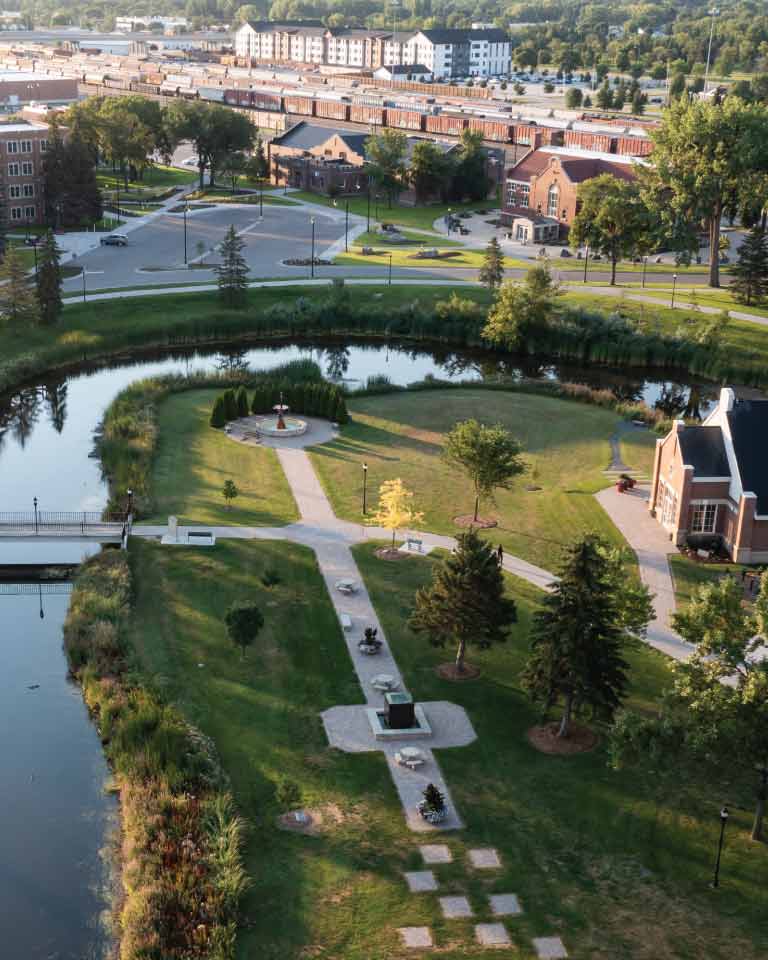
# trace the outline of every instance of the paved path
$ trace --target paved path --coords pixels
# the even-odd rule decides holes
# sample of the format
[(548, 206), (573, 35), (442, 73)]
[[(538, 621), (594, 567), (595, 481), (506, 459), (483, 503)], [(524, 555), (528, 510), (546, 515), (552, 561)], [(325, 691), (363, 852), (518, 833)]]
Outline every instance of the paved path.
[(641, 579), (654, 595), (655, 619), (648, 625), (647, 640), (653, 647), (678, 660), (685, 660), (694, 648), (677, 635), (671, 627), (671, 617), (675, 609), (674, 587), (668, 563), (668, 556), (673, 547), (664, 529), (648, 512), (649, 487), (642, 485), (620, 494), (615, 486), (607, 487), (596, 494), (597, 499), (637, 555)]
[(728, 307), (717, 307), (683, 300), (677, 295), (673, 305), (671, 301), (671, 290), (669, 302), (662, 297), (632, 292), (626, 288), (594, 285), (573, 286), (573, 291), (591, 293), (601, 296), (611, 296), (657, 306), (670, 307), (682, 310), (695, 310), (703, 314), (712, 315), (718, 315), (726, 311), (731, 318), (755, 323), (761, 325), (768, 326), (768, 317), (762, 316), (747, 312), (735, 310)]

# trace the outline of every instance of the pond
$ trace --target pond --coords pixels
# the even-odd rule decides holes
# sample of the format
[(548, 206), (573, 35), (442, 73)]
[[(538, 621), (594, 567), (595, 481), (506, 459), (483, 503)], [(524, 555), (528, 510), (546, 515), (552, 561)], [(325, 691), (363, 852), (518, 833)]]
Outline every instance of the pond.
[[(105, 943), (98, 919), (105, 907), (103, 866), (100, 854), (113, 804), (102, 789), (108, 774), (97, 735), (75, 686), (68, 679), (60, 632), (66, 611), (67, 595), (32, 595), (0, 596), (4, 665), (0, 703), (0, 820), (3, 825), (0, 853), (0, 937), (4, 955), (32, 960), (100, 957)], [(668, 403), (672, 410), (686, 406), (692, 384), (661, 379), (657, 374), (617, 372), (530, 360), (501, 359), (492, 355), (377, 342), (373, 344), (272, 344), (268, 346), (166, 354), (39, 380), (0, 400), (0, 510), (29, 510), (36, 496), (41, 510), (98, 510), (106, 503), (107, 489), (94, 453), (94, 433), (108, 404), (121, 389), (139, 378), (166, 373), (249, 367), (263, 370), (296, 358), (314, 358), (328, 376), (355, 388), (373, 377), (388, 377), (393, 383), (405, 384), (431, 376), (453, 380), (480, 380), (499, 376), (567, 379), (613, 390), (621, 399)], [(0, 544), (0, 563), (80, 560), (84, 549), (78, 545)], [(717, 394), (713, 385), (698, 385), (702, 413)]]

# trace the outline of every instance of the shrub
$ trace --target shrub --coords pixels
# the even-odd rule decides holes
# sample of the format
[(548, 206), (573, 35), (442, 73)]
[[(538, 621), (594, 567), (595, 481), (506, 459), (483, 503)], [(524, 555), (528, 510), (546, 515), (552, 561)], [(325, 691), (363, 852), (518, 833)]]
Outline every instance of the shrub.
[(301, 804), (302, 798), (302, 792), (299, 784), (289, 778), (280, 776), (275, 784), (275, 798), (280, 807), (285, 809), (297, 807)]
[(281, 582), (281, 578), (278, 572), (273, 568), (267, 568), (262, 574), (260, 578), (262, 583), (265, 587), (270, 588), (277, 585)]
[(223, 395), (219, 395), (214, 402), (210, 420), (210, 424), (212, 427), (222, 429), (226, 424), (227, 420)]
[(237, 390), (236, 399), (238, 415), (240, 417), (247, 417), (249, 413), (249, 406), (248, 395), (245, 386), (241, 385)]
[(225, 413), (227, 421), (232, 421), (238, 419), (238, 406), (235, 392), (233, 389), (229, 389), (224, 392), (223, 398), (224, 400)]

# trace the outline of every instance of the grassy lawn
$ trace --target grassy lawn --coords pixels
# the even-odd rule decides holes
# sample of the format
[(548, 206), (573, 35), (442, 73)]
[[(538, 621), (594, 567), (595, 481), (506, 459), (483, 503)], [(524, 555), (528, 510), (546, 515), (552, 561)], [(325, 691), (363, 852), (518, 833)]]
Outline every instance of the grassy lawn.
[(742, 571), (750, 568), (740, 564), (718, 563), (700, 563), (681, 554), (670, 554), (668, 558), (674, 585), (676, 603), (679, 608), (688, 604), (693, 597), (698, 587), (704, 584), (715, 582), (728, 575), (740, 578)]
[[(662, 332), (673, 335), (683, 323), (703, 324), (711, 321), (713, 315), (656, 304), (648, 304), (612, 296), (579, 292), (577, 288), (566, 288), (562, 299), (564, 303), (609, 313), (620, 310), (622, 314), (633, 317), (644, 323), (658, 324)], [(763, 326), (750, 321), (731, 318), (723, 337), (724, 348), (736, 360), (761, 364), (768, 363), (768, 333)]]
[(454, 240), (449, 240), (442, 235), (432, 232), (425, 232), (409, 230), (400, 230), (400, 235), (406, 238), (407, 244), (390, 244), (385, 241), (381, 232), (372, 231), (363, 233), (356, 238), (355, 246), (370, 245), (383, 245), (387, 249), (396, 249), (400, 247), (411, 245), (426, 245), (433, 246), (437, 243), (441, 247), (462, 247), (462, 244)]
[[(180, 521), (219, 524), (277, 525), (298, 520), (295, 503), (274, 449), (248, 446), (230, 440), (222, 431), (211, 428), (208, 422), (214, 399), (219, 393), (215, 390), (198, 390), (172, 395), (161, 403), (158, 413), (159, 440), (151, 477), (151, 485), (158, 513), (146, 522), (165, 522), (170, 514), (178, 516)], [(233, 480), (241, 492), (228, 510), (220, 490), (227, 479)]]
[[(466, 707), (479, 738), (468, 748), (440, 751), (440, 762), (467, 829), (447, 838), (456, 862), (438, 869), (445, 893), (466, 894), (479, 914), (472, 922), (488, 920), (485, 892), (516, 891), (524, 905), (525, 915), (506, 923), (521, 958), (530, 958), (530, 937), (559, 933), (574, 960), (735, 960), (755, 960), (768, 951), (768, 929), (765, 887), (768, 877), (768, 853), (748, 840), (749, 812), (737, 808), (726, 841), (727, 880), (714, 900), (707, 888), (717, 845), (719, 800), (689, 784), (670, 783), (666, 791), (653, 791), (630, 772), (609, 771), (604, 750), (569, 758), (544, 757), (529, 746), (524, 732), (541, 717), (520, 691), (519, 677), (525, 656), (529, 618), (538, 598), (535, 589), (509, 577), (510, 589), (517, 602), (519, 622), (509, 643), (494, 650), (470, 653), (470, 660), (481, 667), (482, 676), (475, 682), (452, 684), (436, 677), (433, 667), (451, 656), (410, 633), (405, 624), (416, 588), (428, 581), (432, 559), (413, 558), (390, 564), (374, 558), (372, 544), (355, 547), (356, 558), (407, 686), (417, 700), (450, 700)], [(657, 701), (669, 678), (664, 656), (642, 645), (631, 652), (631, 705), (643, 710)], [(493, 844), (504, 862), (500, 876), (487, 877), (469, 874), (463, 864), (467, 847)], [(471, 936), (471, 923), (438, 919), (425, 897), (418, 912), (418, 923), (432, 924), (442, 941)], [(448, 956), (467, 957), (476, 953), (448, 950)]]
[[(311, 450), (312, 459), (337, 514), (356, 521), (361, 515), (362, 462), (368, 463), (368, 502), (375, 506), (382, 481), (399, 477), (414, 492), (416, 509), (425, 512), (424, 528), (434, 532), (455, 533), (454, 515), (471, 513), (474, 498), (470, 483), (456, 470), (441, 462), (443, 436), (457, 420), (475, 417), (486, 423), (501, 422), (522, 442), (530, 471), (509, 491), (499, 491), (497, 508), (487, 506), (483, 512), (499, 518), (499, 526), (488, 533), (508, 551), (550, 569), (555, 565), (563, 545), (592, 529), (616, 544), (623, 540), (592, 495), (609, 482), (602, 472), (610, 461), (609, 438), (620, 420), (609, 411), (568, 401), (519, 393), (493, 392), (467, 389), (386, 395), (351, 400), (349, 406), (352, 422), (343, 428), (339, 440)], [(627, 452), (634, 468), (650, 470), (654, 439), (649, 432), (637, 432), (637, 440)], [(527, 491), (526, 484), (541, 488)]]
[[(736, 300), (732, 292), (727, 288), (713, 289), (697, 287), (682, 287), (677, 284), (675, 293), (676, 299), (692, 303), (697, 301), (700, 306), (714, 307), (721, 310), (734, 310), (764, 317), (768, 317), (768, 307), (764, 304), (743, 304)], [(671, 285), (667, 284), (662, 287), (659, 283), (643, 289), (637, 283), (623, 283), (622, 288), (669, 303), (671, 295)]]
[(145, 170), (141, 180), (129, 181), (128, 189), (125, 188), (124, 178), (119, 174), (103, 168), (97, 171), (97, 183), (102, 190), (115, 191), (119, 188), (121, 196), (132, 197), (140, 197), (164, 191), (171, 187), (181, 185), (187, 185), (196, 181), (198, 176), (196, 171), (186, 170), (171, 166), (159, 165), (153, 165)]
[[(217, 203), (234, 203), (252, 205), (259, 205), (262, 200), (259, 193), (236, 194), (226, 187), (215, 187), (202, 191), (198, 191), (189, 199), (206, 201), (211, 200)], [(270, 204), (288, 206), (299, 206), (296, 202), (282, 196), (275, 196), (264, 192), (263, 201), (265, 205)]]
[[(449, 246), (447, 241), (432, 238), (432, 243), (425, 244), (431, 249), (437, 250), (438, 256), (429, 258), (419, 257), (413, 249), (402, 245), (388, 244), (380, 239), (361, 243), (358, 237), (351, 252), (338, 255), (333, 262), (340, 264), (370, 264), (375, 261), (388, 264), (390, 253), (395, 266), (431, 268), (437, 267), (454, 268), (458, 267), (478, 269), (483, 265), (484, 254), (482, 250), (472, 250), (454, 245)], [(504, 267), (526, 269), (532, 265), (528, 262), (514, 258), (504, 257)], [(363, 243), (367, 246), (372, 246), (376, 252), (372, 255), (363, 255), (362, 250)]]
[[(378, 205), (378, 221), (392, 223), (419, 230), (432, 230), (434, 222), (438, 219), (444, 217), (449, 209), (457, 214), (464, 210), (488, 209), (493, 210), (498, 207), (498, 201), (488, 197), (488, 200), (463, 204), (439, 204), (424, 206), (395, 206), (389, 209), (384, 202)], [(349, 212), (362, 217), (367, 217), (368, 209), (367, 196), (361, 197), (337, 198), (336, 207), (343, 210), (346, 200), (349, 199)], [(298, 199), (324, 206), (334, 206), (333, 199), (306, 191), (291, 191), (290, 195)], [(372, 196), (370, 206), (371, 222), (375, 219), (376, 205)]]

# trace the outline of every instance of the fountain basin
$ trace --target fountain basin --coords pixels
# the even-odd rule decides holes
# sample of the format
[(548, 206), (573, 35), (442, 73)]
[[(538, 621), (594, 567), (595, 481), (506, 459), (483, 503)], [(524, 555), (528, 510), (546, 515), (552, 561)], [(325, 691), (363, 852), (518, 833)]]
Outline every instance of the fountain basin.
[(261, 419), (255, 423), (254, 428), (260, 435), (271, 437), (282, 438), (294, 437), (302, 435), (306, 432), (308, 426), (306, 422), (296, 417), (286, 416), (282, 417), (282, 422), (285, 426), (278, 426), (279, 418), (276, 416), (268, 416)]

